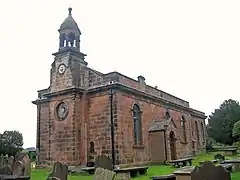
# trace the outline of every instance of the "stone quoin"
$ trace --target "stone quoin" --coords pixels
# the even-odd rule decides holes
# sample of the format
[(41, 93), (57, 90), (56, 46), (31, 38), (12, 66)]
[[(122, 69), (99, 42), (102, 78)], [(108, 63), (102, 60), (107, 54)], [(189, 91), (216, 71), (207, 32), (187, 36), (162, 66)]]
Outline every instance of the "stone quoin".
[(115, 126), (114, 130), (115, 164), (122, 164), (156, 162), (156, 163), (194, 155), (193, 153), (204, 150), (206, 139), (205, 120), (206, 116), (203, 112), (190, 108), (189, 103), (186, 101), (160, 90), (156, 87), (152, 87), (146, 84), (144, 76), (139, 76), (137, 81), (120, 73), (114, 72), (104, 74), (88, 67), (88, 63), (85, 60), (86, 55), (80, 51), (80, 43), (81, 31), (72, 16), (72, 10), (70, 7), (68, 16), (61, 25), (59, 30), (59, 50), (53, 54), (54, 60), (51, 66), (50, 81), (50, 86), (46, 89), (38, 90), (38, 97), (33, 103), (37, 105), (37, 142), (38, 162), (45, 164), (51, 163), (59, 161), (71, 165), (75, 165), (84, 164), (98, 155), (104, 154), (111, 157), (111, 134), (109, 89), (112, 89), (113, 95), (113, 107), (112, 105), (113, 118)]

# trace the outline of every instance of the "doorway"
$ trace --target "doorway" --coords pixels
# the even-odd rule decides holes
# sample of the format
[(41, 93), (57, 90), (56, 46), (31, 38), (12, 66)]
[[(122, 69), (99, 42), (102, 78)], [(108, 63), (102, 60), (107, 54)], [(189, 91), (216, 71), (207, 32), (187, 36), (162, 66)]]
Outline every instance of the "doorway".
[(149, 143), (150, 151), (151, 161), (154, 162), (164, 162), (166, 159), (165, 145), (164, 138), (164, 132), (162, 131), (154, 131), (149, 133)]
[(171, 160), (175, 160), (176, 158), (176, 140), (175, 135), (173, 131), (171, 131), (169, 136), (170, 140), (170, 148), (171, 156)]

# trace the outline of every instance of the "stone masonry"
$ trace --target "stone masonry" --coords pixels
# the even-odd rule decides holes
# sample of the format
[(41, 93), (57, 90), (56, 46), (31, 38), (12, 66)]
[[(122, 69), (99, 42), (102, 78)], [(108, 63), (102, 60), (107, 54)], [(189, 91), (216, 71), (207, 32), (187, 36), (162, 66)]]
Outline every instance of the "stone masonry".
[[(81, 33), (71, 14), (72, 9), (69, 7), (69, 15), (61, 25), (59, 31), (60, 35), (59, 51), (53, 54), (55, 58), (52, 64), (50, 79), (50, 86), (46, 89), (38, 91), (38, 99), (32, 102), (37, 105), (37, 145), (39, 163), (50, 164), (56, 161), (60, 161), (70, 165), (84, 164), (91, 158), (101, 154), (105, 154), (111, 157), (110, 110), (109, 89), (113, 89), (113, 117), (116, 124), (115, 131), (115, 146), (116, 164), (142, 163), (151, 161), (151, 156), (149, 144), (149, 126), (156, 120), (163, 120), (167, 111), (174, 125), (170, 125), (165, 129), (166, 137), (167, 160), (171, 159), (170, 142), (170, 132), (174, 132), (176, 139), (176, 154), (177, 158), (193, 155), (193, 153), (204, 149), (206, 137), (205, 122), (206, 117), (204, 113), (190, 108), (188, 102), (151, 86), (147, 85), (143, 76), (139, 76), (137, 81), (117, 72), (113, 72), (106, 74), (101, 73), (88, 67), (85, 58), (86, 55), (80, 52), (80, 37)], [(143, 141), (142, 145), (134, 145), (134, 133), (133, 108), (134, 104), (139, 105), (141, 112), (141, 133)], [(185, 126), (186, 138), (184, 140), (181, 125), (181, 117), (185, 118)]]

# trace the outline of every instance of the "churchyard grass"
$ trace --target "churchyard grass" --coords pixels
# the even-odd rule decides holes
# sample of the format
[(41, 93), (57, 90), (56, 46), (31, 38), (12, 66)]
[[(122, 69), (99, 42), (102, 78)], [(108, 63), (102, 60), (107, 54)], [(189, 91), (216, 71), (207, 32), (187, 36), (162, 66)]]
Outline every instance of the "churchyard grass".
[[(178, 169), (171, 166), (158, 165), (160, 166), (153, 166), (149, 167), (147, 176), (141, 176), (133, 179), (141, 180), (145, 180), (150, 178), (149, 177), (157, 175), (164, 175), (169, 174)], [(31, 179), (35, 180), (39, 180), (46, 179), (46, 178), (50, 172), (50, 170), (42, 169), (34, 169), (36, 170), (32, 170), (32, 175)], [(193, 164), (194, 166), (199, 165), (199, 161), (209, 160), (213, 160), (213, 156), (220, 152), (215, 152), (213, 153), (203, 153), (196, 156), (195, 157), (193, 161)], [(84, 176), (72, 175), (74, 176), (69, 176), (68, 180), (80, 180), (78, 179), (85, 180), (91, 180), (92, 178), (92, 176)], [(240, 178), (240, 172), (233, 172), (235, 173), (231, 173), (232, 179), (233, 180), (239, 180)], [(236, 156), (227, 156), (226, 159), (239, 158), (240, 158), (240, 154)], [(221, 154), (223, 154), (222, 152)]]

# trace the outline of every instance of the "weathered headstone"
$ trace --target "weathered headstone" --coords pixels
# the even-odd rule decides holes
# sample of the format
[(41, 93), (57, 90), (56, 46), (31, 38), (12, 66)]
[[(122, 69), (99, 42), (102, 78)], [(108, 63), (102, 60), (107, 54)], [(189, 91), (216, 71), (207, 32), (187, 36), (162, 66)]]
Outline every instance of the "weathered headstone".
[(93, 179), (94, 180), (113, 180), (116, 174), (113, 171), (101, 168), (97, 168), (94, 174)]
[(112, 170), (113, 168), (112, 160), (105, 155), (99, 155), (101, 156), (97, 156), (95, 160), (95, 168), (99, 168), (98, 167), (109, 170)]
[(7, 156), (1, 155), (0, 158), (0, 166), (2, 166), (8, 164), (7, 161)]
[(68, 166), (64, 164), (63, 164), (60, 162), (55, 162), (53, 166), (52, 172), (49, 175), (47, 179), (48, 180), (67, 180), (68, 172)]
[(231, 180), (230, 173), (223, 168), (224, 167), (219, 166), (215, 166), (212, 162), (208, 161), (205, 161), (201, 167), (195, 167), (193, 171), (191, 173), (191, 180), (225, 180)]
[(0, 167), (0, 174), (9, 175), (13, 174), (12, 173), (12, 166), (11, 166), (7, 164)]
[(24, 176), (24, 172), (25, 168), (24, 167), (24, 163), (21, 161), (16, 161), (13, 168), (13, 175), (20, 176)]
[(10, 165), (12, 168), (14, 165), (14, 158), (15, 157), (11, 156), (7, 158), (7, 162), (9, 166)]
[(16, 161), (21, 161), (23, 163), (24, 169), (24, 174), (22, 175), (26, 176), (30, 176), (31, 172), (31, 162), (29, 157), (26, 153), (22, 152), (18, 153), (15, 157), (15, 161), (18, 162)]

